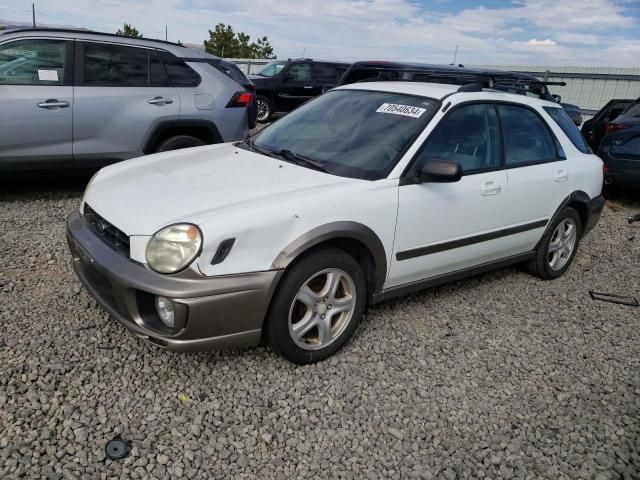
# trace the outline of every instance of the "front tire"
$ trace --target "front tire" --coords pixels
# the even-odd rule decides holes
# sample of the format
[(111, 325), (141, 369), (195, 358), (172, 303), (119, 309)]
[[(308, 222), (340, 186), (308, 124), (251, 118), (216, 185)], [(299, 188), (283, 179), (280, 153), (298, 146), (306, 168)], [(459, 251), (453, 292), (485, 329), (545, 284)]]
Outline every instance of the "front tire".
[(206, 143), (199, 138), (187, 135), (177, 135), (168, 138), (162, 141), (156, 148), (154, 153), (157, 153), (187, 148), (202, 146)]
[(266, 123), (270, 121), (273, 114), (273, 106), (271, 101), (265, 96), (259, 95), (257, 98), (257, 106), (258, 110), (257, 117), (257, 121), (260, 123)]
[(531, 273), (543, 279), (553, 279), (559, 277), (568, 269), (576, 254), (582, 232), (582, 223), (578, 213), (573, 207), (566, 207), (556, 217), (541, 240), (534, 257), (526, 266)]
[(287, 271), (272, 301), (266, 323), (265, 334), (267, 342), (274, 351), (295, 364), (310, 364), (327, 358), (342, 348), (352, 336), (363, 315), (366, 301), (366, 284), (363, 270), (355, 259), (341, 250), (334, 248), (323, 248), (304, 256)]

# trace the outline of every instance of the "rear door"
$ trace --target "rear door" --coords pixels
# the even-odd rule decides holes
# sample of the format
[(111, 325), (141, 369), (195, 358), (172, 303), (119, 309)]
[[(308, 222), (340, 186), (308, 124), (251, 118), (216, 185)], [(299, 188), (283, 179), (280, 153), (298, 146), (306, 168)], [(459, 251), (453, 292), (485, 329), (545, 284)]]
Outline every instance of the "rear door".
[(313, 85), (314, 87), (313, 92), (314, 96), (321, 94), (325, 89), (329, 89), (335, 87), (338, 81), (346, 70), (346, 67), (337, 64), (325, 63), (314, 63), (314, 81)]
[(0, 45), (0, 170), (10, 171), (44, 168), (70, 168), (72, 163), (73, 71), (73, 42), (61, 39), (48, 39), (38, 38), (9, 41)]
[(514, 237), (515, 247), (530, 250), (540, 238), (546, 225), (562, 202), (570, 193), (571, 188), (569, 164), (559, 143), (542, 117), (534, 110), (521, 105), (501, 104), (497, 108), (502, 128), (504, 149), (505, 165), (508, 183), (507, 204), (505, 211), (505, 223), (507, 228), (522, 228), (523, 232)]
[(614, 120), (634, 102), (631, 100), (612, 100), (592, 119), (585, 123), (583, 127), (582, 132), (593, 151), (597, 152), (606, 132), (606, 124)]
[(601, 153), (604, 153), (603, 158), (612, 171), (635, 181), (640, 178), (640, 102), (637, 102), (621, 115), (616, 120), (613, 124), (617, 129), (607, 134), (602, 144)]
[(153, 49), (105, 43), (76, 41), (76, 76), (73, 149), (74, 153), (74, 166), (78, 168), (94, 167), (143, 154), (144, 143), (155, 126), (164, 121), (178, 120), (180, 112), (180, 99), (168, 76), (166, 69), (160, 61), (157, 51)]

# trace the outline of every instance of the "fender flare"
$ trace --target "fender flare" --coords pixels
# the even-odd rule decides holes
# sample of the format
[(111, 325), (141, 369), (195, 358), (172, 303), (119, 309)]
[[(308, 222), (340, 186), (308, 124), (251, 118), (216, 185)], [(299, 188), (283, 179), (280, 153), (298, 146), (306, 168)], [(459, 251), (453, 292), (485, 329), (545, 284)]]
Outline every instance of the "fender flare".
[(301, 254), (309, 249), (326, 241), (344, 238), (356, 240), (365, 245), (374, 260), (376, 275), (376, 280), (373, 294), (381, 292), (386, 279), (387, 269), (387, 258), (383, 243), (375, 232), (367, 226), (356, 222), (346, 221), (338, 221), (319, 226), (302, 235), (285, 247), (272, 263), (271, 268), (275, 270), (285, 269)]
[(576, 190), (569, 195), (563, 200), (550, 219), (544, 232), (540, 239), (536, 245), (534, 250), (538, 249), (542, 240), (551, 228), (561, 211), (568, 205), (572, 203), (577, 203), (584, 204), (586, 215), (585, 221), (583, 223), (582, 228), (581, 237), (585, 235), (587, 226), (589, 223), (589, 218), (591, 214), (590, 204), (592, 200), (586, 192), (580, 190)]

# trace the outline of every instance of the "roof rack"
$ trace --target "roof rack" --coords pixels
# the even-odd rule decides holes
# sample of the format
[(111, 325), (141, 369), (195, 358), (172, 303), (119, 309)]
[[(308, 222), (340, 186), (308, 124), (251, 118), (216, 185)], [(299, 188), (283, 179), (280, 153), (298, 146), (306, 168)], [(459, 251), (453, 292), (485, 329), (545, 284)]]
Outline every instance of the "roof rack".
[(9, 29), (0, 31), (0, 34), (4, 34), (28, 32), (52, 32), (69, 33), (101, 35), (125, 39), (134, 39), (146, 41), (158, 42), (175, 46), (185, 47), (182, 43), (178, 42), (178, 43), (164, 40), (140, 37), (129, 37), (129, 36), (83, 29), (61, 28), (39, 27), (34, 28), (20, 27), (22, 28)]
[[(506, 77), (497, 79), (492, 75), (479, 75), (475, 82), (463, 85), (456, 91), (461, 92), (477, 92), (489, 89), (510, 92), (512, 88), (517, 90), (510, 93), (518, 93), (523, 94), (532, 93), (536, 95), (541, 99), (556, 102), (558, 101), (549, 93), (548, 86), (553, 85), (562, 86), (566, 86), (566, 82), (562, 81), (558, 82), (542, 81), (535, 79), (512, 77), (513, 78)], [(510, 83), (508, 80), (514, 80)]]

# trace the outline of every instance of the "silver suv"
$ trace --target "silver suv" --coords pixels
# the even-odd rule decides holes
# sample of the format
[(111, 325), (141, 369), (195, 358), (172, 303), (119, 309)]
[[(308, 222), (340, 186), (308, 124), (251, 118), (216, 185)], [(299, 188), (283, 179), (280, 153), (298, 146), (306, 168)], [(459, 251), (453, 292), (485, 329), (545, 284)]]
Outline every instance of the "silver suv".
[(195, 49), (167, 42), (72, 30), (27, 29), (8, 31), (0, 36), (0, 173), (54, 168), (58, 170), (93, 168), (145, 154), (201, 145), (244, 139), (255, 120), (256, 110), (252, 84), (235, 65)]

